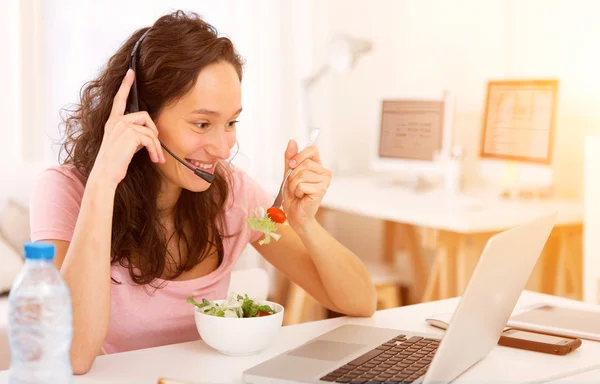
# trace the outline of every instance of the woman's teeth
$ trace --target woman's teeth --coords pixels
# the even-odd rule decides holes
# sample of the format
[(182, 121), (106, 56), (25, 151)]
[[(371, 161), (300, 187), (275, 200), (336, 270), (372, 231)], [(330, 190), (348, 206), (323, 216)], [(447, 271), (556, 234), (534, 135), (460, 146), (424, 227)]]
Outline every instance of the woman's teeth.
[(212, 168), (214, 164), (209, 164), (203, 163), (196, 161), (192, 160), (188, 160), (188, 162), (195, 166), (199, 168), (206, 169), (210, 169)]

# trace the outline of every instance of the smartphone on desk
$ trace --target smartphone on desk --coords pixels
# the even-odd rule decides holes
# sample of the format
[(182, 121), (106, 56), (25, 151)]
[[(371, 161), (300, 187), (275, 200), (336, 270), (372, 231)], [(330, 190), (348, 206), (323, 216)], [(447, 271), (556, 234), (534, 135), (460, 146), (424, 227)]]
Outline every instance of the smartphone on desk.
[(581, 346), (582, 342), (579, 338), (574, 338), (550, 335), (546, 334), (521, 330), (512, 328), (504, 331), (499, 339), (498, 344), (508, 347), (558, 355), (566, 355)]

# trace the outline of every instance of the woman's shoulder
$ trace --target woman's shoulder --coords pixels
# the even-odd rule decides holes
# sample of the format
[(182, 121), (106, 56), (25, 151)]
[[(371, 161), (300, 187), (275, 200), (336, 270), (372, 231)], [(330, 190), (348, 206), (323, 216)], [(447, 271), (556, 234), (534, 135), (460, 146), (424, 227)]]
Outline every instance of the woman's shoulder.
[(46, 168), (39, 175), (38, 179), (46, 179), (53, 180), (57, 182), (63, 181), (68, 182), (84, 185), (85, 183), (85, 177), (81, 173), (74, 165), (66, 164), (60, 165), (53, 165)]
[(47, 167), (38, 174), (35, 184), (34, 195), (42, 196), (58, 192), (66, 192), (70, 195), (83, 195), (85, 184), (85, 177), (78, 171), (76, 167), (72, 165), (65, 164), (63, 165), (55, 165)]
[(33, 191), (30, 196), (30, 235), (33, 242), (42, 239), (54, 239), (67, 241), (71, 240), (84, 192), (84, 179), (74, 166), (67, 165), (59, 165), (46, 168), (38, 176)]

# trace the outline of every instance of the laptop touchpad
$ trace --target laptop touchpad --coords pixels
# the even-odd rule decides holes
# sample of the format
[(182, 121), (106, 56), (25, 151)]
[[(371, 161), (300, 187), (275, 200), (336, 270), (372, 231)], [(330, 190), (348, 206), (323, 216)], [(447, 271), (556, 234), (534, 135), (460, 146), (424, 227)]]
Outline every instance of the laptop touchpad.
[(323, 340), (316, 340), (287, 353), (287, 355), (291, 356), (315, 359), (323, 360), (336, 361), (343, 359), (355, 353), (360, 349), (365, 347), (365, 345)]

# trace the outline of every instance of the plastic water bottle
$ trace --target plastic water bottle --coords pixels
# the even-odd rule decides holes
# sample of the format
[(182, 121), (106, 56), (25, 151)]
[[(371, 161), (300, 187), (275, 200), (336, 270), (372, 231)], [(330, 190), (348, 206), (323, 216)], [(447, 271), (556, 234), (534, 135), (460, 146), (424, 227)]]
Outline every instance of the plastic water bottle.
[(40, 242), (25, 244), (25, 264), (15, 281), (9, 295), (9, 310), (8, 335), (11, 351), (10, 384), (18, 384), (51, 383), (55, 384), (72, 383), (73, 374), (69, 354), (72, 337), (72, 310), (69, 290), (60, 273), (52, 263), (55, 253), (54, 244)]

